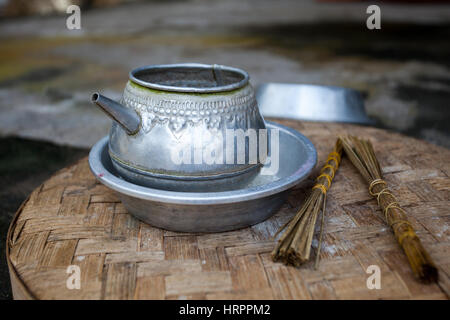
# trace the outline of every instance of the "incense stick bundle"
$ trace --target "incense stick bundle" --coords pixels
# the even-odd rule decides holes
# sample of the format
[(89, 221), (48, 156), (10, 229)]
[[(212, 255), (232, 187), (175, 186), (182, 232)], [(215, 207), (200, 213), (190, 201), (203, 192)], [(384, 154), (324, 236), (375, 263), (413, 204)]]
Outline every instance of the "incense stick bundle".
[(362, 140), (352, 136), (340, 137), (345, 153), (364, 178), (369, 183), (369, 194), (377, 198), (378, 203), (384, 214), (386, 221), (392, 229), (397, 240), (404, 251), (408, 259), (414, 274), (421, 280), (425, 282), (437, 281), (438, 276), (438, 272), (431, 258), (422, 245), (412, 226), (408, 220), (405, 212), (400, 206), (395, 197), (389, 189), (387, 183), (383, 179), (381, 169), (378, 161), (375, 155), (372, 144), (367, 140)]
[(322, 239), (326, 201), (326, 194), (330, 186), (340, 162), (342, 151), (342, 146), (340, 141), (338, 140), (333, 151), (329, 155), (325, 165), (322, 168), (311, 193), (304, 204), (292, 219), (278, 230), (275, 237), (283, 230), (287, 228), (285, 232), (280, 238), (276, 246), (272, 252), (272, 261), (280, 261), (288, 265), (298, 266), (303, 263), (309, 260), (312, 241), (315, 229), (316, 222), (321, 210), (322, 212), (322, 218), (318, 249), (316, 256), (316, 268), (318, 264)]

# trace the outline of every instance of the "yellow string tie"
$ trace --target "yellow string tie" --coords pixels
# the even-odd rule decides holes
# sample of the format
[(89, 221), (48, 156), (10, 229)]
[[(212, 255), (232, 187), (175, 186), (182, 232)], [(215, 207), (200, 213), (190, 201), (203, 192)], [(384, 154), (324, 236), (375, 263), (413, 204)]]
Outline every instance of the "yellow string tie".
[(400, 208), (399, 204), (395, 201), (390, 203), (385, 207), (384, 212), (384, 214), (387, 222), (388, 221), (389, 223), (388, 215), (389, 209), (396, 208), (400, 210), (404, 210)]
[(327, 189), (329, 189), (331, 185), (332, 179), (328, 174), (324, 173), (320, 175), (316, 178), (317, 182), (321, 177), (325, 177), (327, 180), (328, 184)]
[(372, 181), (369, 186), (369, 194), (374, 197), (378, 195), (378, 194), (373, 192), (373, 190), (372, 190), (375, 185), (380, 184), (384, 184), (385, 186), (387, 185), (385, 181), (382, 179), (376, 179)]
[(333, 151), (329, 154), (329, 158), (332, 156), (336, 157), (338, 162), (342, 161), (341, 160), (341, 156), (338, 152), (334, 151)]
[(314, 185), (312, 189), (320, 189), (325, 196), (327, 192), (327, 191), (326, 187), (322, 184), (317, 184), (315, 185)]
[(386, 194), (391, 196), (394, 200), (394, 201), (388, 204), (384, 209), (384, 215), (386, 220), (390, 226), (391, 227), (398, 224), (403, 225), (401, 224), (406, 224), (412, 227), (412, 226), (409, 221), (401, 219), (392, 222), (388, 221), (390, 220), (388, 214), (390, 209), (395, 208), (402, 211), (405, 215), (406, 214), (404, 210), (402, 209), (397, 201), (396, 197), (394, 196), (388, 188), (384, 188), (379, 192), (373, 192), (373, 187), (378, 184), (382, 184), (386, 186), (388, 184), (382, 179), (375, 179), (370, 183), (369, 188), (369, 194), (377, 198), (378, 205), (380, 205), (380, 197), (382, 194)]
[(410, 237), (412, 238), (417, 237), (416, 233), (412, 230), (410, 229), (400, 235), (398, 238), (398, 241), (401, 246), (402, 244), (405, 239), (405, 238)]
[(336, 171), (339, 166), (339, 161), (337, 157), (335, 156), (330, 154), (328, 157), (326, 162), (328, 163), (328, 162), (332, 161), (335, 163)]
[(328, 168), (330, 168), (331, 172), (331, 177), (333, 180), (335, 173), (335, 169), (336, 171), (335, 167), (329, 164), (326, 164), (325, 167), (324, 165), (320, 171), (320, 175), (321, 174)]
[(386, 194), (391, 196), (394, 200), (394, 202), (397, 202), (397, 199), (396, 198), (391, 192), (388, 188), (385, 188), (380, 191), (381, 192), (376, 193), (378, 205), (380, 206), (380, 197), (382, 194)]
[[(401, 225), (405, 224), (412, 228), (413, 228), (410, 222), (406, 220), (400, 219), (395, 221), (389, 226), (394, 227), (396, 225)], [(402, 209), (400, 208), (400, 210), (404, 210)]]
[[(320, 171), (320, 175), (316, 178), (316, 182), (317, 181), (324, 176), (327, 180), (328, 184), (326, 187), (324, 184), (318, 183), (319, 184), (314, 185), (312, 189), (320, 189), (323, 194), (326, 195), (328, 189), (331, 187), (332, 181), (334, 178), (336, 170), (338, 169), (341, 158), (340, 154), (335, 151), (333, 151), (329, 153), (326, 163), (322, 168)], [(331, 173), (331, 175), (324, 171), (328, 169), (330, 169)], [(333, 165), (329, 162), (333, 160)]]

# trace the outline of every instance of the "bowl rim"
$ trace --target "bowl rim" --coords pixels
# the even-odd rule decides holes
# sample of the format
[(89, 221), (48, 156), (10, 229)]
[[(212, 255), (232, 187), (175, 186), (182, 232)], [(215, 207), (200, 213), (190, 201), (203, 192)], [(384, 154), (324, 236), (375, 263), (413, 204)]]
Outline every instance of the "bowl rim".
[[(129, 72), (129, 77), (130, 81), (147, 88), (165, 91), (185, 93), (217, 93), (235, 90), (243, 87), (249, 83), (249, 76), (247, 72), (241, 69), (233, 67), (215, 64), (185, 63), (179, 63), (177, 64), (168, 64), (148, 65), (136, 68)], [(144, 72), (149, 70), (168, 69), (185, 69), (193, 68), (199, 68), (197, 69), (211, 70), (214, 74), (216, 70), (218, 71), (227, 71), (239, 74), (242, 78), (241, 80), (227, 85), (222, 85), (214, 87), (192, 87), (172, 86), (149, 82), (138, 78), (138, 73)]]
[(266, 121), (267, 127), (278, 129), (296, 138), (299, 142), (303, 144), (307, 156), (305, 161), (301, 163), (294, 173), (269, 183), (252, 187), (228, 191), (212, 192), (181, 192), (156, 189), (133, 184), (118, 177), (106, 169), (101, 160), (101, 153), (108, 143), (108, 136), (102, 137), (92, 148), (89, 154), (89, 165), (92, 172), (99, 182), (119, 193), (132, 197), (140, 199), (173, 204), (196, 205), (223, 204), (233, 203), (253, 200), (277, 194), (290, 188), (296, 185), (309, 176), (317, 162), (317, 152), (311, 141), (303, 135), (297, 131), (277, 123)]

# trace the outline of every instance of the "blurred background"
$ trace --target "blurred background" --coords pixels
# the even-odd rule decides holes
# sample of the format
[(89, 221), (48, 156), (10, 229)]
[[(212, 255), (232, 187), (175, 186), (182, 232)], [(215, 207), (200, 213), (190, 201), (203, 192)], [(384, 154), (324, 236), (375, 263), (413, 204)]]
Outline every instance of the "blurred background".
[[(98, 90), (111, 97), (119, 99), (131, 69), (142, 65), (187, 62), (215, 63), (239, 67), (248, 71), (254, 86), (267, 82), (290, 82), (342, 86), (363, 91), (367, 114), (376, 121), (377, 126), (409, 135), (450, 149), (450, 4), (446, 1), (393, 1), (239, 0), (160, 0), (0, 0), (0, 186), (0, 233), (1, 237), (0, 284), (0, 299), (11, 299), (9, 278), (4, 257), (6, 233), (11, 217), (30, 192), (57, 170), (87, 155), (90, 146), (107, 133), (111, 121), (89, 102), (90, 93)], [(375, 3), (381, 8), (381, 30), (370, 30), (366, 27), (367, 7)], [(81, 7), (81, 30), (69, 30), (66, 25), (67, 9), (72, 3)]]

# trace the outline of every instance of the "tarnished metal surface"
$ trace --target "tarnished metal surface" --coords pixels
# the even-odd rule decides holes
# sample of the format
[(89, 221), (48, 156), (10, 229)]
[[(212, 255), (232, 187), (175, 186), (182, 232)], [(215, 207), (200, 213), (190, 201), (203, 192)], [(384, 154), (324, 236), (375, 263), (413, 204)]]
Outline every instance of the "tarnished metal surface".
[[(113, 101), (108, 105), (108, 99), (97, 93), (93, 94), (93, 102), (101, 106), (115, 121), (110, 132), (109, 152), (117, 171), (125, 178), (134, 183), (175, 191), (175, 183), (179, 188), (184, 185), (197, 191), (204, 191), (210, 188), (212, 179), (218, 179), (213, 184), (222, 188), (230, 188), (231, 184), (238, 184), (255, 174), (260, 165), (257, 159), (252, 162), (249, 158), (249, 142), (246, 140), (244, 150), (239, 150), (236, 142), (232, 147), (234, 155), (245, 153), (243, 162), (214, 161), (209, 163), (203, 159), (196, 159), (194, 153), (204, 155), (213, 150), (226, 156), (227, 140), (227, 130), (253, 130), (265, 129), (264, 121), (259, 112), (253, 88), (248, 82), (248, 74), (242, 70), (225, 66), (194, 64), (175, 64), (142, 67), (131, 71), (122, 99), (123, 108), (117, 107), (118, 103)], [(188, 161), (173, 161), (173, 154), (181, 151), (185, 153), (189, 152)], [(130, 109), (139, 115), (140, 121), (137, 131), (134, 118), (130, 117)], [(185, 180), (186, 183), (176, 184), (175, 180)]]
[(267, 83), (259, 86), (256, 95), (262, 116), (269, 117), (288, 118), (311, 121), (344, 122), (366, 124), (373, 124), (373, 121), (367, 117), (364, 106), (364, 101), (361, 93), (355, 90), (340, 87), (299, 84), (275, 83)]
[(112, 165), (107, 149), (108, 137), (101, 139), (92, 149), (89, 156), (89, 163), (93, 173), (101, 183), (116, 191), (119, 197), (129, 212), (144, 221), (155, 226), (175, 231), (194, 232), (213, 232), (231, 230), (258, 223), (274, 214), (284, 201), (289, 189), (304, 180), (310, 173), (317, 161), (317, 153), (312, 143), (305, 137), (297, 131), (275, 123), (267, 122), (268, 131), (279, 129), (279, 171), (273, 175), (263, 175), (259, 174), (244, 187), (234, 189), (230, 191), (216, 192), (211, 188), (211, 192), (178, 192), (155, 189), (136, 185), (121, 179)]

